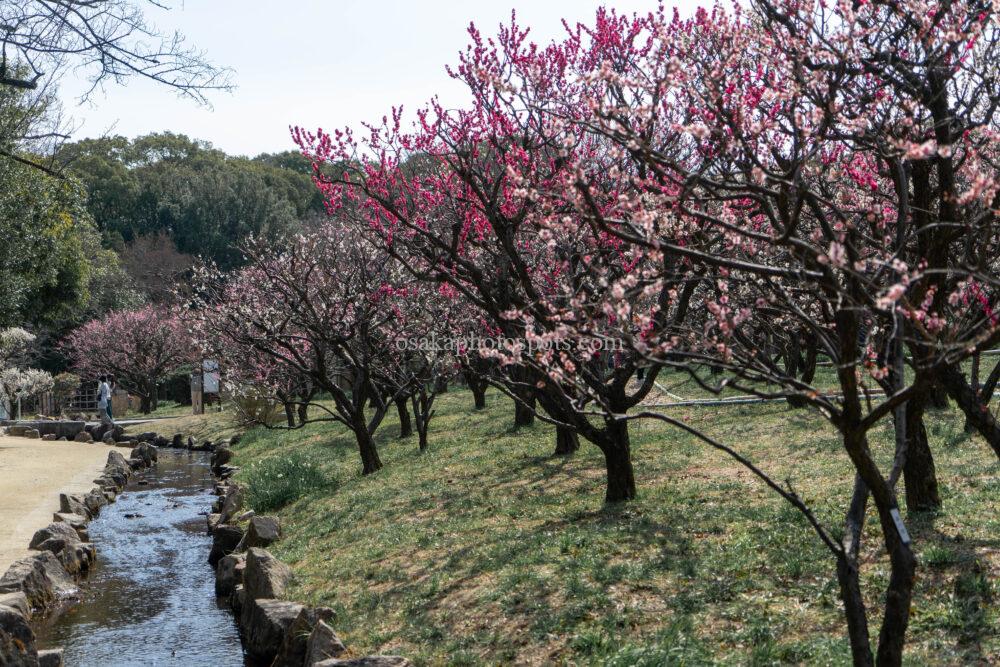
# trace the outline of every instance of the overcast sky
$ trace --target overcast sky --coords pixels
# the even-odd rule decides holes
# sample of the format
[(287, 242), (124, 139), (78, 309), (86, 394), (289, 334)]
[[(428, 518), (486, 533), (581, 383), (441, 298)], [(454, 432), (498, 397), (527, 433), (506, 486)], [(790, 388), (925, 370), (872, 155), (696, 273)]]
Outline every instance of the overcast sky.
[[(562, 34), (560, 19), (583, 20), (591, 18), (601, 3), (627, 13), (653, 11), (657, 0), (615, 0), (603, 3), (592, 0), (373, 0), (187, 0), (170, 11), (148, 14), (163, 31), (180, 30), (192, 44), (206, 51), (212, 62), (235, 69), (236, 91), (212, 94), (213, 109), (200, 107), (146, 81), (133, 80), (125, 87), (109, 85), (81, 107), (77, 101), (86, 86), (71, 73), (64, 77), (60, 89), (65, 109), (80, 125), (75, 138), (99, 136), (110, 132), (131, 137), (151, 132), (170, 130), (208, 141), (229, 153), (251, 155), (294, 148), (288, 133), (288, 125), (329, 128), (355, 126), (361, 120), (379, 119), (396, 103), (411, 110), (437, 93), (445, 103), (461, 101), (460, 88), (446, 76), (445, 64), (454, 64), (467, 41), (466, 30), (471, 20), (488, 35), (516, 9), (520, 23), (531, 26), (533, 40), (542, 43)], [(695, 7), (693, 0), (680, 0), (681, 7)]]

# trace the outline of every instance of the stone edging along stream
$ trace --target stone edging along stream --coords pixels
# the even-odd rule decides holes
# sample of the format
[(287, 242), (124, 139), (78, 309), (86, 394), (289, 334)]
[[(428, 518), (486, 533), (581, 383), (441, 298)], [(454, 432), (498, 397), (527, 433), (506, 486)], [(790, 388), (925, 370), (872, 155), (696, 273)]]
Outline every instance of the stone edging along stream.
[[(128, 461), (119, 451), (110, 451), (102, 474), (95, 480), (93, 489), (85, 495), (60, 494), (60, 510), (53, 515), (53, 522), (35, 533), (28, 547), (37, 553), (14, 562), (0, 578), (0, 667), (62, 667), (62, 649), (37, 650), (31, 619), (43, 617), (78, 591), (77, 583), (87, 576), (96, 558), (96, 550), (89, 540), (87, 529), (89, 522), (98, 515), (102, 507), (114, 502), (130, 479), (138, 472), (150, 467), (157, 461), (157, 450), (148, 437), (141, 437), (136, 440), (115, 443), (132, 448)], [(37, 429), (11, 427), (7, 434), (38, 439), (42, 437)], [(93, 441), (94, 429), (77, 433), (73, 440), (83, 443)], [(122, 438), (121, 430), (116, 428), (106, 433), (114, 438)], [(95, 427), (102, 437), (106, 429)], [(47, 434), (43, 439), (54, 440), (51, 434)]]
[(280, 523), (276, 517), (256, 516), (252, 510), (244, 511), (244, 489), (230, 478), (239, 469), (229, 465), (234, 453), (227, 446), (216, 450), (212, 457), (212, 471), (217, 479), (215, 491), (218, 498), (208, 517), (208, 531), (214, 537), (208, 563), (216, 569), (216, 595), (226, 599), (235, 616), (245, 651), (253, 663), (275, 667), (411, 667), (411, 661), (399, 656), (375, 656), (353, 657), (331, 627), (336, 624), (335, 611), (325, 607), (313, 607), (285, 600), (286, 591), (293, 577), (291, 569), (265, 549), (281, 537)]

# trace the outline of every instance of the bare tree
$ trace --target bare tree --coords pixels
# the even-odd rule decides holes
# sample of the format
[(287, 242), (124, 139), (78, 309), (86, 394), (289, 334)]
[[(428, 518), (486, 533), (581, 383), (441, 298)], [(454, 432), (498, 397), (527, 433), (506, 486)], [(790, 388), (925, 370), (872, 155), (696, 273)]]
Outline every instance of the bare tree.
[(207, 104), (206, 91), (230, 89), (230, 70), (216, 67), (208, 62), (203, 52), (189, 46), (181, 33), (164, 33), (146, 19), (145, 10), (149, 7), (169, 9), (169, 4), (153, 0), (0, 0), (0, 85), (32, 90), (62, 67), (71, 66), (87, 73), (90, 86), (85, 97), (108, 80), (119, 84), (135, 76), (144, 77), (173, 88), (182, 96)]

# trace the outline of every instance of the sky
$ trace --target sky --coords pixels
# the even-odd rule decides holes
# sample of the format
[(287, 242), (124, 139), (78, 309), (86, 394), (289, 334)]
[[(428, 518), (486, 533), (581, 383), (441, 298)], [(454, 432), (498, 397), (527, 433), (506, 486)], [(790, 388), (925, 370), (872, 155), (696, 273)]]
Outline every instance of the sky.
[[(466, 0), (196, 0), (175, 3), (169, 12), (154, 10), (146, 14), (164, 32), (180, 31), (214, 63), (233, 69), (236, 88), (232, 93), (217, 92), (210, 94), (211, 108), (201, 107), (152, 82), (134, 79), (125, 86), (107, 85), (81, 105), (78, 98), (88, 89), (82, 74), (67, 71), (59, 86), (65, 112), (76, 122), (75, 139), (115, 133), (129, 137), (169, 130), (207, 141), (229, 153), (248, 155), (294, 149), (287, 130), (291, 124), (311, 128), (357, 127), (361, 121), (381, 119), (396, 104), (412, 111), (436, 94), (447, 104), (463, 101), (461, 87), (447, 76), (444, 65), (457, 63), (457, 55), (467, 43), (467, 29), (471, 20), (488, 36), (516, 9), (519, 23), (532, 27), (531, 39), (542, 44), (562, 35), (561, 19), (588, 21), (602, 3), (625, 13), (654, 11), (657, 0)], [(693, 0), (677, 0), (683, 6), (695, 6)]]

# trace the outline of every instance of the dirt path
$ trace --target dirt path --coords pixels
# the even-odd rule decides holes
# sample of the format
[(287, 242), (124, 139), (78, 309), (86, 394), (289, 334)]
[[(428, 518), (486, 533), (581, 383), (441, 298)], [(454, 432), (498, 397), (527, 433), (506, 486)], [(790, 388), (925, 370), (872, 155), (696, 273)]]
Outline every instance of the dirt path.
[(92, 480), (98, 477), (106, 461), (108, 453), (113, 447), (101, 444), (84, 444), (72, 442), (53, 442), (14, 437), (0, 436), (0, 576), (13, 561), (28, 554), (27, 546), (35, 531), (51, 522), (53, 513), (59, 510), (59, 493), (88, 492), (94, 485)]

